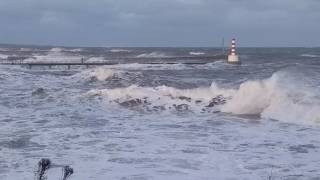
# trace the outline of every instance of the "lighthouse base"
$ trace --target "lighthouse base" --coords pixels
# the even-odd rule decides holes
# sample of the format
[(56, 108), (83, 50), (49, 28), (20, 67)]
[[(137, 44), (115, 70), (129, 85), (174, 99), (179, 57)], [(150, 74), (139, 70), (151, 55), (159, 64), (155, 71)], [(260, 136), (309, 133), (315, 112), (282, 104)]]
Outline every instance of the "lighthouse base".
[(229, 55), (228, 58), (227, 62), (231, 64), (241, 64), (241, 61), (239, 60), (239, 56), (235, 55)]

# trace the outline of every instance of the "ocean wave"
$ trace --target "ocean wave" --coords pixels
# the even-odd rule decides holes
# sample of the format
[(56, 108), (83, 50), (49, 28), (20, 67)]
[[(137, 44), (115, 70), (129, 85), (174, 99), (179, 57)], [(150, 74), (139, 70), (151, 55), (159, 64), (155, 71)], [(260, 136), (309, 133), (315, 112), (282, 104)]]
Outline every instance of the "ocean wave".
[(113, 68), (102, 66), (104, 67), (100, 67), (92, 69), (87, 69), (72, 76), (71, 75), (71, 79), (75, 79), (78, 81), (88, 81), (92, 82), (99, 81), (109, 81), (118, 82), (121, 84), (130, 84), (134, 79), (141, 78), (141, 73), (139, 72), (129, 72), (121, 70), (115, 69), (111, 69)]
[(0, 51), (5, 51), (3, 52), (10, 51), (10, 48), (0, 48)]
[(159, 52), (154, 52), (150, 53), (145, 53), (135, 56), (138, 58), (159, 58), (168, 57), (165, 53)]
[(55, 48), (51, 48), (49, 51), (49, 52), (58, 53), (56, 52), (61, 52), (65, 49), (56, 47)]
[(69, 52), (81, 52), (84, 50), (81, 48), (77, 48), (73, 49), (69, 48), (53, 47), (55, 48), (51, 48), (49, 51), (49, 52), (54, 53)]
[(62, 48), (51, 48), (53, 49), (49, 50), (47, 54), (33, 54), (33, 57), (26, 60), (24, 61), (29, 62), (80, 62), (82, 58), (82, 56), (66, 54)]
[(31, 48), (20, 48), (20, 51), (25, 52), (29, 52), (35, 50)]
[(297, 78), (296, 78), (290, 73), (279, 72), (274, 74), (271, 78), (263, 80), (249, 81), (242, 83), (238, 90), (233, 94), (231, 99), (220, 109), (224, 112), (227, 112), (235, 114), (257, 114), (264, 118), (281, 120), (290, 122), (293, 121), (297, 122), (320, 121), (320, 99), (316, 91), (306, 85)]
[(99, 68), (92, 69), (88, 69), (84, 71), (83, 71), (72, 76), (70, 77), (72, 78), (76, 78), (82, 80), (99, 81), (105, 81), (121, 73), (121, 71), (117, 71), (112, 69), (101, 67)]
[(84, 50), (80, 48), (75, 48), (77, 49), (70, 49), (67, 51), (74, 52), (82, 52)]
[(6, 59), (10, 56), (5, 54), (0, 54), (0, 59)]
[(303, 57), (316, 58), (320, 57), (320, 55), (310, 54), (302, 54), (299, 56)]
[(228, 66), (229, 65), (224, 62), (226, 61), (215, 61), (215, 62), (204, 64), (196, 64), (192, 65), (180, 64), (179, 63), (175, 64), (149, 64), (131, 63), (123, 64), (109, 65), (108, 67), (113, 69), (126, 70), (181, 70), (200, 69), (212, 69), (223, 68)]
[(186, 69), (190, 69), (193, 67), (189, 67), (183, 64), (147, 64), (133, 63), (129, 63), (127, 64), (118, 64), (109, 66), (109, 67), (122, 70), (179, 70)]
[(131, 50), (123, 49), (111, 49), (110, 52), (114, 53), (127, 52), (131, 52)]
[(92, 57), (88, 59), (87, 58), (86, 62), (105, 62), (106, 61), (104, 57)]
[(142, 108), (139, 110), (144, 110), (144, 109), (157, 111), (162, 110), (176, 110), (180, 111), (185, 110), (198, 111), (215, 111), (217, 106), (224, 104), (227, 98), (221, 95), (222, 93), (226, 93), (229, 91), (220, 89), (213, 85), (209, 88), (182, 89), (178, 89), (171, 87), (166, 86), (152, 87), (142, 87), (134, 85), (124, 88), (111, 89), (93, 90), (89, 91), (87, 95), (94, 96), (101, 96), (107, 99), (107, 100), (129, 108)]
[(171, 87), (164, 86), (154, 87), (142, 87), (134, 85), (125, 88), (92, 90), (87, 93), (90, 95), (101, 96), (112, 102), (131, 108), (151, 109), (162, 110), (186, 110), (194, 112), (221, 112), (230, 113), (236, 115), (258, 115), (265, 119), (275, 119), (288, 122), (320, 122), (320, 102), (319, 95), (311, 89), (298, 82), (291, 82), (298, 80), (290, 78), (291, 74), (279, 72), (267, 79), (262, 80), (248, 81), (243, 83), (237, 88), (220, 88), (213, 83), (210, 87), (206, 87), (191, 89), (178, 89)]
[(201, 52), (189, 52), (190, 55), (194, 55), (198, 56), (201, 55), (205, 55), (207, 53)]
[(80, 62), (82, 57), (74, 56), (51, 55), (51, 54), (49, 55), (40, 55), (34, 56), (31, 58), (29, 58), (23, 61), (27, 62), (53, 62), (51, 63), (56, 62)]

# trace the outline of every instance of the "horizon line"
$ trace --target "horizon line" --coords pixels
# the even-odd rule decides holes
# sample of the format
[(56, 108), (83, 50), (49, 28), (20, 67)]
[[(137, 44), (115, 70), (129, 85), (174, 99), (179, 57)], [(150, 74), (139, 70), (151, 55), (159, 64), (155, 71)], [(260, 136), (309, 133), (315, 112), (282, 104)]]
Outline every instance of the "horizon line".
[[(14, 43), (0, 43), (0, 46), (23, 46), (28, 47), (26, 46), (43, 47), (47, 47), (52, 48), (56, 47), (67, 48), (229, 48), (229, 46), (223, 46), (225, 47), (219, 46), (174, 46), (106, 46), (108, 45), (102, 46), (104, 45), (98, 46), (78, 46), (66, 45), (42, 44), (38, 44), (20, 43), (22, 44)], [(243, 46), (239, 45), (241, 46), (237, 46), (237, 48), (320, 48), (320, 46)]]

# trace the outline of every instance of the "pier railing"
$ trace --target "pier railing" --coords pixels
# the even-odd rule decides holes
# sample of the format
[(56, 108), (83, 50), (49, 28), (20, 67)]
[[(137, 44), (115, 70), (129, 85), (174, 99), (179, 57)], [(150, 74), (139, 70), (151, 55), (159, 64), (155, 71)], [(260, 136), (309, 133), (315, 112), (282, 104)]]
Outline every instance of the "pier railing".
[(46, 66), (50, 67), (55, 66), (67, 66), (69, 70), (71, 66), (87, 66), (85, 67), (94, 66), (99, 66), (112, 65), (128, 63), (149, 64), (200, 64), (204, 64), (220, 60), (226, 59), (227, 55), (215, 55), (213, 56), (196, 56), (174, 57), (169, 57), (147, 58), (135, 58), (137, 57), (129, 58), (120, 58), (111, 60), (97, 61), (88, 61), (88, 59), (81, 59), (78, 61), (48, 61), (26, 60), (8, 60), (4, 59), (0, 60), (0, 65), (17, 65), (28, 66), (30, 69), (34, 66)]

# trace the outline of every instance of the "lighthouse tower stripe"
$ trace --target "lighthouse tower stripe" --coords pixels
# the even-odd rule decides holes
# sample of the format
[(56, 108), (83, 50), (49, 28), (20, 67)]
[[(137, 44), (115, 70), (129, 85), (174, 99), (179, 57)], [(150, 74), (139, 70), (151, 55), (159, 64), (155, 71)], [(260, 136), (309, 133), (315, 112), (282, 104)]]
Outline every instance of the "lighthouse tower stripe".
[(235, 51), (236, 46), (236, 42), (235, 39), (232, 39), (231, 48), (231, 55), (236, 55), (236, 49)]

